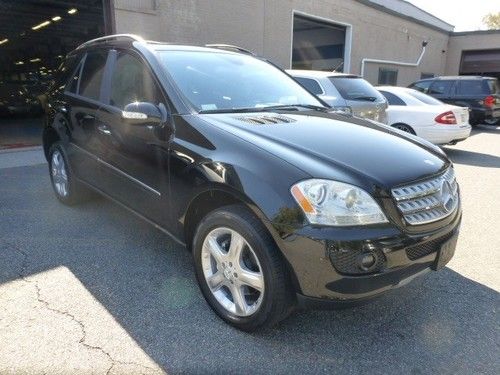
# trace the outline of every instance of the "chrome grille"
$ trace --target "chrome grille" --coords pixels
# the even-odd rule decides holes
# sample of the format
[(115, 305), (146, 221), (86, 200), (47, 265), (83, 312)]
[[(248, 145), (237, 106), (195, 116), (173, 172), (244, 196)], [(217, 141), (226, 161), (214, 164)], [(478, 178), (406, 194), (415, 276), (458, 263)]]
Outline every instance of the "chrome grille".
[(456, 210), (459, 200), (458, 187), (453, 168), (450, 167), (446, 172), (439, 176), (428, 180), (392, 189), (392, 194), (396, 202), (398, 208), (406, 222), (411, 225), (419, 225), (437, 221), (446, 217)]

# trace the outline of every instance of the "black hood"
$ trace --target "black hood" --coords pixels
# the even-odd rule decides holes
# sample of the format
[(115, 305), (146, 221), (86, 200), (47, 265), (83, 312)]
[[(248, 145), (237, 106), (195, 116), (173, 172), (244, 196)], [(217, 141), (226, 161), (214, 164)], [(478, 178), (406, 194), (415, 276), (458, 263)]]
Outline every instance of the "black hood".
[(355, 118), (328, 113), (307, 111), (303, 112), (272, 113), (264, 112), (238, 114), (211, 114), (201, 115), (204, 120), (277, 156), (299, 168), (312, 177), (351, 181), (358, 178), (363, 179), (369, 178), (373, 183), (385, 189), (434, 174), (445, 168), (450, 163), (445, 155), (435, 146), (415, 136), (411, 136), (383, 125)]

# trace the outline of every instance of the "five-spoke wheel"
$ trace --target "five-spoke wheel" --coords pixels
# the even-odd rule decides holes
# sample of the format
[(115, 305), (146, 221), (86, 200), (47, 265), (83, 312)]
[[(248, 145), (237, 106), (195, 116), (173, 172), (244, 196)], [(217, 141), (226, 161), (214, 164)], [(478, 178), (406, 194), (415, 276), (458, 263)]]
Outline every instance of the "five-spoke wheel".
[(241, 204), (222, 207), (207, 214), (197, 227), (192, 246), (198, 282), (205, 298), (216, 313), (227, 322), (243, 330), (251, 331), (263, 326), (271, 325), (285, 318), (290, 312), (295, 300), (291, 289), (286, 267), (281, 255), (268, 231), (261, 222), (249, 209)]
[(231, 229), (222, 227), (212, 230), (206, 237), (202, 249), (202, 265), (205, 278), (212, 293), (219, 303), (227, 310), (238, 316), (249, 316), (257, 310), (262, 302), (265, 289), (265, 284), (259, 261), (255, 253), (241, 234)]

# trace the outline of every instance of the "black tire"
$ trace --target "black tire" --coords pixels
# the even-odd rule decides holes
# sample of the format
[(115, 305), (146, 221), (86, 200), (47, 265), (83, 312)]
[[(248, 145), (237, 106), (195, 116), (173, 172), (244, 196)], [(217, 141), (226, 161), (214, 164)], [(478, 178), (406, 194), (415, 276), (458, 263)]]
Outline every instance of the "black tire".
[[(94, 194), (78, 180), (74, 176), (73, 171), (68, 162), (68, 158), (64, 148), (60, 142), (56, 142), (50, 147), (48, 155), (49, 174), (54, 192), (58, 200), (64, 204), (71, 206), (89, 200)], [(61, 156), (61, 160), (64, 164), (67, 178), (66, 194), (62, 194), (60, 190), (56, 186), (56, 178), (53, 172), (54, 162), (53, 158), (55, 153), (59, 153)]]
[(397, 123), (390, 126), (400, 130), (411, 134), (416, 135), (416, 134), (412, 127), (406, 124), (402, 123)]
[(500, 119), (486, 119), (482, 122), (484, 122), (484, 124), (492, 126), (496, 126), (496, 125), (500, 124)]
[[(232, 205), (220, 208), (208, 214), (198, 225), (193, 240), (193, 253), (197, 280), (205, 299), (218, 316), (228, 323), (241, 330), (250, 332), (260, 328), (271, 326), (286, 318), (294, 308), (295, 298), (292, 292), (286, 267), (281, 255), (268, 231), (256, 216), (243, 205)], [(202, 248), (206, 237), (216, 228), (228, 228), (235, 231), (245, 239), (258, 259), (263, 277), (265, 287), (259, 308), (249, 316), (239, 316), (226, 309), (216, 298), (210, 289), (204, 274), (202, 262)]]

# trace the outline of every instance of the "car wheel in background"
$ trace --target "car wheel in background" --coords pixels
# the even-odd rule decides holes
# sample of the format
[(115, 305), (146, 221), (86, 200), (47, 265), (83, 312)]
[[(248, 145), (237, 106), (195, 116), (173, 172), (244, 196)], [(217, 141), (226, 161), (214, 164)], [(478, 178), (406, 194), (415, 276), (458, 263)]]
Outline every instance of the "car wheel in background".
[(401, 123), (397, 123), (392, 125), (391, 126), (398, 129), (411, 134), (416, 135), (415, 130), (414, 132), (413, 128), (406, 124)]
[(49, 172), (53, 189), (59, 201), (67, 205), (73, 205), (89, 199), (93, 194), (79, 181), (74, 177), (65, 152), (60, 142), (56, 142), (51, 147), (49, 151)]
[(280, 253), (267, 230), (255, 215), (245, 207), (240, 205), (233, 205), (220, 208), (207, 215), (199, 224), (193, 240), (193, 252), (197, 279), (204, 297), (215, 312), (225, 321), (242, 330), (251, 331), (264, 326), (270, 326), (285, 318), (292, 310), (294, 299), (289, 286), (287, 270)]
[(490, 125), (495, 125), (500, 124), (500, 119), (485, 119), (484, 122), (485, 124)]

